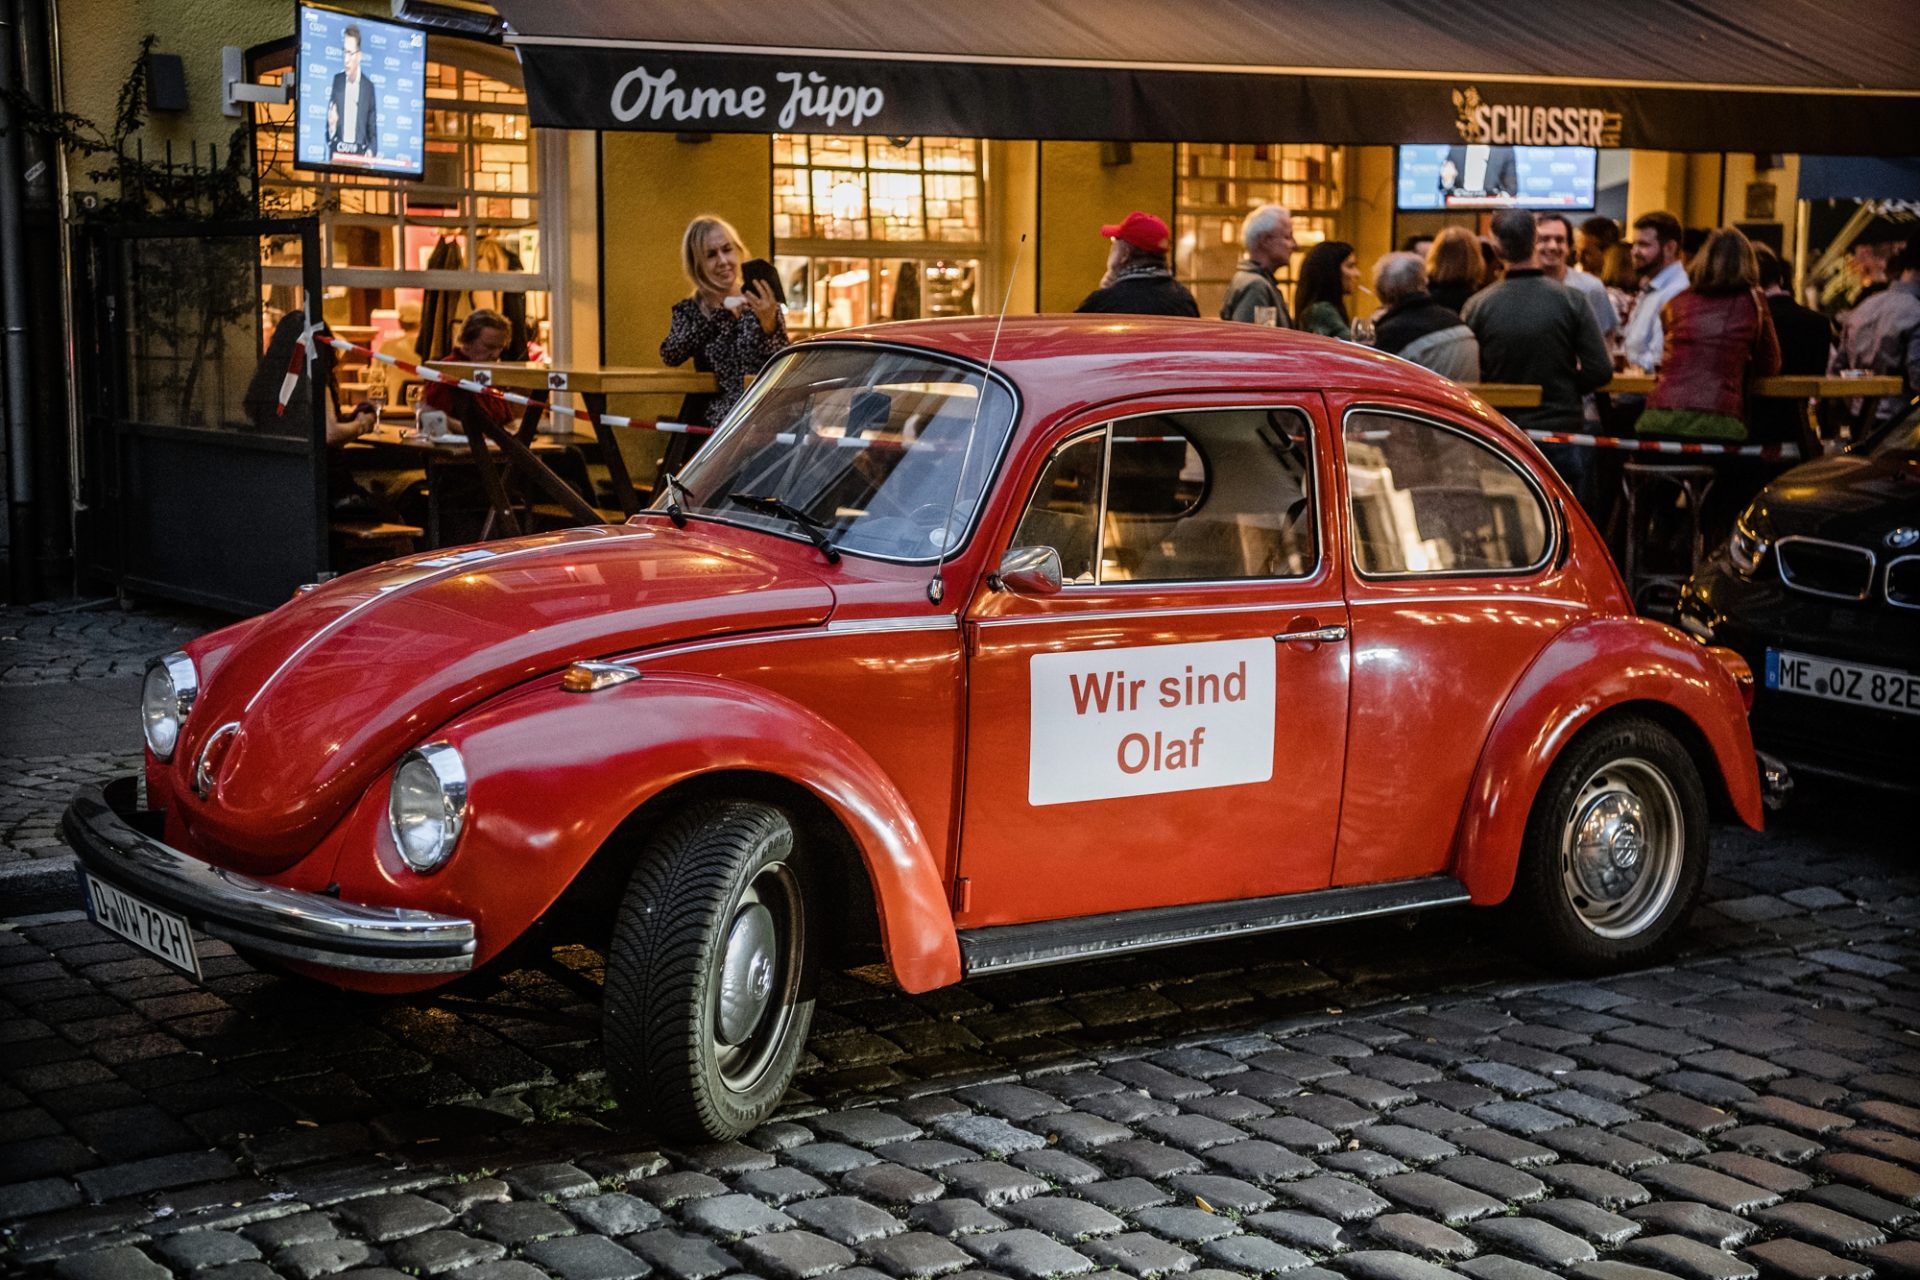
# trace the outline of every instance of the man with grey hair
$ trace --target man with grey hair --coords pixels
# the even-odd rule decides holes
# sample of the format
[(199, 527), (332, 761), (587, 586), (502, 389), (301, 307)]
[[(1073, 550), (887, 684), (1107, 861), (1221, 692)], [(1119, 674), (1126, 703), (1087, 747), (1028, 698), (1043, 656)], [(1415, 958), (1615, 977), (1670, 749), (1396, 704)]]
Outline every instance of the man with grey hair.
[(1252, 323), (1259, 319), (1257, 308), (1271, 308), (1278, 327), (1292, 327), (1292, 320), (1275, 278), (1275, 271), (1290, 262), (1295, 246), (1291, 214), (1283, 205), (1267, 204), (1250, 211), (1243, 223), (1242, 237), (1246, 255), (1238, 264), (1220, 314), (1223, 320)]
[(1426, 292), (1427, 278), (1423, 258), (1409, 251), (1385, 254), (1374, 267), (1374, 290), (1385, 309), (1376, 322), (1375, 347), (1458, 381), (1477, 382), (1480, 374), (1478, 342), (1472, 331), (1454, 311), (1434, 301)]

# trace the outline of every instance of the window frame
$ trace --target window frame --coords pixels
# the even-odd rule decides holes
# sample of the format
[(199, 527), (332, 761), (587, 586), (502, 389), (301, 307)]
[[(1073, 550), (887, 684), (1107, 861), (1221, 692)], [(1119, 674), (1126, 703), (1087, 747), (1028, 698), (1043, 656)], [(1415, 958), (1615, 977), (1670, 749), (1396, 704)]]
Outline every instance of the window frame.
[[(1344, 407), (1341, 414), (1339, 460), (1341, 483), (1348, 499), (1344, 506), (1350, 567), (1358, 580), (1381, 583), (1488, 578), (1519, 578), (1539, 575), (1557, 562), (1565, 539), (1558, 503), (1531, 467), (1522, 464), (1516, 457), (1479, 432), (1412, 406), (1374, 402), (1353, 402)], [(1360, 544), (1353, 514), (1353, 487), (1346, 449), (1348, 428), (1353, 416), (1363, 413), (1402, 419), (1454, 435), (1493, 455), (1521, 478), (1543, 512), (1546, 536), (1539, 559), (1526, 566), (1504, 569), (1413, 570), (1389, 572), (1368, 571), (1360, 565)]]
[[(1038, 485), (1057, 455), (1097, 431), (1104, 435), (1099, 507), (1095, 515), (1095, 553), (1096, 579), (1092, 584), (1063, 580), (1062, 591), (1111, 592), (1165, 591), (1209, 587), (1243, 587), (1250, 584), (1307, 582), (1326, 571), (1329, 558), (1327, 540), (1321, 534), (1315, 424), (1312, 413), (1301, 404), (1223, 403), (1179, 406), (1128, 413), (1067, 430), (1043, 455), (1018, 512), (1008, 550), (1022, 545), (1016, 538), (1033, 506)], [(1291, 413), (1307, 425), (1305, 483), (1315, 555), (1309, 565), (1300, 575), (1106, 581), (1103, 575), (1114, 428), (1125, 422), (1168, 415), (1216, 412)], [(1188, 444), (1205, 460), (1209, 456), (1199, 442), (1187, 437)], [(1209, 474), (1205, 495), (1213, 493), (1212, 478)], [(1204, 506), (1204, 499), (1188, 513)]]

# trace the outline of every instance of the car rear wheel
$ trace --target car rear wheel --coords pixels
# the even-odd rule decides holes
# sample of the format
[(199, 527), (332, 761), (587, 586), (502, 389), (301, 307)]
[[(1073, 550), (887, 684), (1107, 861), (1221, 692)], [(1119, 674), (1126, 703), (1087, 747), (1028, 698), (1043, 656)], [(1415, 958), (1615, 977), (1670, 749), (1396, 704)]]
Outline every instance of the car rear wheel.
[(659, 1133), (700, 1141), (732, 1139), (759, 1124), (782, 1099), (798, 1062), (814, 1010), (814, 980), (806, 898), (804, 850), (791, 818), (778, 808), (756, 802), (728, 801), (691, 807), (660, 828), (632, 876), (618, 911), (608, 958), (603, 1032), (610, 1080), (622, 1105)]
[(1530, 816), (1512, 905), (1519, 936), (1560, 964), (1589, 973), (1650, 962), (1671, 949), (1701, 890), (1707, 861), (1707, 802), (1698, 769), (1674, 734), (1650, 720), (1632, 716), (1603, 723), (1575, 740), (1550, 770)]

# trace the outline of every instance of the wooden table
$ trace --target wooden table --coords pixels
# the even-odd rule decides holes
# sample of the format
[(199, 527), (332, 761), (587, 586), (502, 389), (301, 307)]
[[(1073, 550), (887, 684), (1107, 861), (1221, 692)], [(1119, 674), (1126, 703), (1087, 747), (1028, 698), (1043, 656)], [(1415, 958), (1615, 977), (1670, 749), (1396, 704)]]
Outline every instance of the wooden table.
[(1481, 383), (1463, 383), (1467, 390), (1479, 396), (1489, 405), (1498, 408), (1530, 408), (1540, 406), (1542, 398), (1542, 387), (1530, 384)]
[[(462, 415), (469, 434), (438, 438), (427, 438), (403, 423), (385, 421), (348, 444), (348, 450), (378, 448), (409, 453), (430, 474), (440, 467), (470, 463), (475, 466), (490, 508), (479, 537), (490, 538), (496, 525), (509, 535), (520, 532), (504, 480), (485, 441), (492, 439), (509, 459), (509, 469), (519, 469), (583, 523), (597, 522), (601, 516), (539, 458), (540, 453), (551, 455), (571, 447), (576, 441), (572, 435), (539, 433), (524, 442), (495, 426), (470, 405)], [(428, 541), (431, 546), (443, 545), (440, 496), (444, 486), (428, 481)]]
[[(1898, 395), (1902, 389), (1901, 379), (1894, 376), (1871, 375), (1860, 377), (1846, 377), (1819, 375), (1779, 375), (1756, 380), (1752, 385), (1753, 395), (1772, 398), (1811, 398), (1828, 399)], [(1656, 379), (1654, 374), (1617, 374), (1599, 392), (1611, 395), (1652, 393)]]
[(570, 366), (562, 368), (523, 363), (478, 364), (438, 360), (430, 365), (436, 370), (527, 395), (536, 402), (523, 413), (519, 436), (525, 442), (536, 428), (544, 405), (555, 392), (579, 394), (592, 420), (594, 433), (617, 500), (628, 516), (638, 511), (638, 495), (611, 425), (604, 423), (607, 397), (613, 394), (714, 394), (718, 388), (712, 374), (687, 368)]

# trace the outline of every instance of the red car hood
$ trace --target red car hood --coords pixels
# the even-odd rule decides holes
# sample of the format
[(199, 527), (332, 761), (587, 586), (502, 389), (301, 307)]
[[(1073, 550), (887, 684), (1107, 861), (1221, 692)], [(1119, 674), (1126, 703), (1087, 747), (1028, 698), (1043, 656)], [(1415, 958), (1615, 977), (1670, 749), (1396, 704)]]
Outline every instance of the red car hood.
[[(737, 541), (712, 540), (697, 526), (682, 531), (650, 526), (584, 529), (402, 559), (348, 576), (303, 595), (260, 620), (232, 651), (198, 698), (172, 767), (179, 770), (182, 813), (199, 851), (236, 870), (264, 873), (284, 868), (306, 853), (395, 759), (453, 717), (505, 689), (571, 663), (670, 642), (733, 633), (820, 624), (831, 614), (834, 596), (820, 578), (740, 550)], [(191, 788), (202, 746), (228, 723), (239, 726), (209, 752), (213, 789), (204, 801)]]

